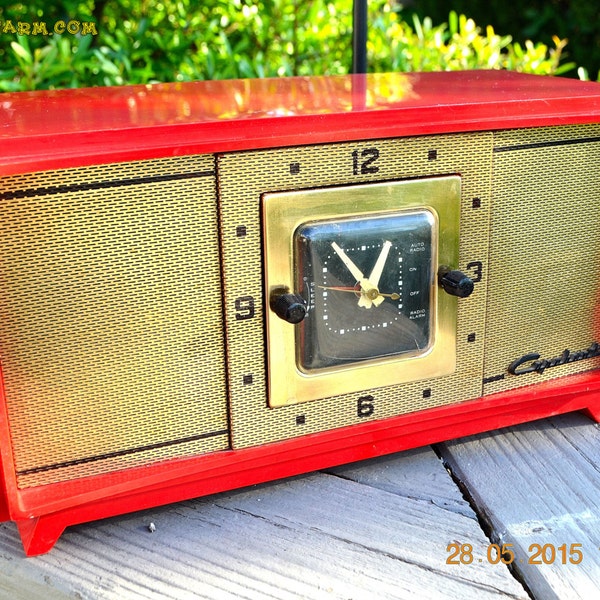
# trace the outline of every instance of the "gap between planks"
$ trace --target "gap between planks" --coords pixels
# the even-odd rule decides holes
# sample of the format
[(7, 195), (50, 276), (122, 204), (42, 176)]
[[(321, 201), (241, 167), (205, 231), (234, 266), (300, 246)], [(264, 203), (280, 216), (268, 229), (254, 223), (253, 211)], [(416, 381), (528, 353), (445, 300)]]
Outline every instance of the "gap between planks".
[(585, 600), (598, 596), (600, 577), (600, 428), (582, 414), (573, 413), (441, 444), (438, 449), (446, 464), (465, 489), (492, 539), (499, 544), (513, 544), (509, 549), (514, 553), (513, 569), (535, 598), (541, 600)]

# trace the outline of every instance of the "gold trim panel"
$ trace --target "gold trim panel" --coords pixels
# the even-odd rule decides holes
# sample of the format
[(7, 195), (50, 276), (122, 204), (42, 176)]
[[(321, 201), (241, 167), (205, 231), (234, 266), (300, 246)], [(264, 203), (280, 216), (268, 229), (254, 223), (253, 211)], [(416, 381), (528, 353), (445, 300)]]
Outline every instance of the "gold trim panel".
[[(431, 273), (435, 275), (439, 264), (456, 266), (458, 262), (460, 188), (460, 177), (454, 176), (281, 193), (265, 194), (263, 198), (263, 217), (266, 279), (264, 304), (268, 306), (271, 295), (279, 289), (295, 290), (297, 276), (294, 255), (293, 233), (302, 225), (337, 218), (401, 215), (403, 211), (413, 210), (430, 211), (434, 223), (432, 240)], [(434, 276), (429, 288), (432, 338), (429, 345), (413, 356), (400, 356), (361, 363), (355, 363), (322, 372), (311, 373), (299, 368), (296, 357), (301, 325), (287, 323), (270, 310), (266, 311), (269, 403), (272, 408), (367, 389), (375, 382), (383, 386), (447, 375), (454, 371), (456, 359), (456, 323), (457, 299), (437, 290)]]

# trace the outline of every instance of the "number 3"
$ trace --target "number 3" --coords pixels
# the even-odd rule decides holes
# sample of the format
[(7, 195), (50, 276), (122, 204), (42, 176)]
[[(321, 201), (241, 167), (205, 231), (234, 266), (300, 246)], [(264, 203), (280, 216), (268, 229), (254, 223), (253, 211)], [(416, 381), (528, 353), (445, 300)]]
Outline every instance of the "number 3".
[(467, 264), (465, 269), (473, 271), (475, 277), (472, 278), (473, 283), (477, 283), (481, 281), (482, 277), (483, 266), (482, 262), (478, 261), (474, 261)]

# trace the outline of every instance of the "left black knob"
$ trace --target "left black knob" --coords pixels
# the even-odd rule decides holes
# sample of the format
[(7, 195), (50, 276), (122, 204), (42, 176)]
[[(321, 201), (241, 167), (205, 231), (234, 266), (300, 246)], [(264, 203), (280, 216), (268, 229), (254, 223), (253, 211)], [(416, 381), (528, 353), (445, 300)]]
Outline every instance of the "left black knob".
[(287, 322), (294, 324), (300, 323), (305, 317), (307, 313), (307, 309), (305, 300), (300, 295), (291, 293), (282, 293), (271, 296), (271, 308), (279, 317)]

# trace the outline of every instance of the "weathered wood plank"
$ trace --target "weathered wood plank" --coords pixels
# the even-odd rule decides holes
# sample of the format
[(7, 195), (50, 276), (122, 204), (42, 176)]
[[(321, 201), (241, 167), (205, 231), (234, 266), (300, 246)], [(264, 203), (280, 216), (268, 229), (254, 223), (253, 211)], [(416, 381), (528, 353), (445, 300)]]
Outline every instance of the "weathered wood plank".
[[(373, 574), (380, 573), (379, 577), (386, 577), (392, 568), (394, 585), (404, 584), (411, 594), (442, 593), (449, 598), (477, 593), (497, 595), (499, 591), (519, 597), (526, 597), (522, 590), (508, 574), (503, 566), (496, 568), (481, 564), (472, 564), (465, 569), (446, 564), (447, 555), (446, 548), (449, 541), (468, 537), (486, 544), (486, 539), (474, 520), (439, 507), (429, 501), (416, 500), (339, 478), (321, 476), (317, 479), (307, 478), (298, 494), (298, 487), (280, 486), (276, 494), (270, 494), (252, 508), (253, 513), (279, 525), (293, 523), (298, 529), (309, 527), (311, 531), (324, 535), (330, 540), (339, 540), (363, 549), (366, 554), (373, 553), (383, 558), (391, 558), (402, 563), (402, 568), (375, 563)], [(423, 581), (411, 581), (416, 566)], [(229, 500), (229, 505), (236, 505), (234, 497)]]
[[(11, 590), (11, 599), (30, 598), (29, 584), (47, 586), (49, 597), (109, 599), (131, 597), (155, 600), (197, 598), (363, 599), (424, 598), (469, 599), (528, 598), (519, 584), (507, 574), (506, 567), (477, 563), (470, 565), (446, 565), (446, 545), (452, 540), (472, 539), (476, 545), (487, 543), (472, 516), (437, 505), (447, 482), (435, 477), (435, 504), (422, 488), (417, 499), (339, 477), (320, 473), (207, 498), (70, 528), (50, 554), (32, 559), (23, 558), (13, 525), (0, 527), (0, 590)], [(417, 455), (408, 456), (409, 473), (418, 468)], [(152, 520), (157, 530), (151, 534), (146, 527)]]
[(477, 519), (475, 514), (463, 497), (459, 489), (448, 474), (441, 461), (429, 446), (392, 455), (342, 466), (328, 471), (357, 482), (421, 501), (430, 502), (438, 507), (453, 511), (470, 518)]
[[(461, 480), (469, 491), (482, 518), (489, 524), (498, 543), (512, 543), (516, 559), (512, 565), (536, 598), (565, 600), (597, 597), (600, 587), (600, 428), (580, 414), (570, 414), (440, 445), (442, 454), (455, 475)], [(545, 564), (529, 564), (537, 548), (546, 546)], [(581, 544), (583, 560), (579, 565), (570, 563), (578, 558), (573, 544)]]

